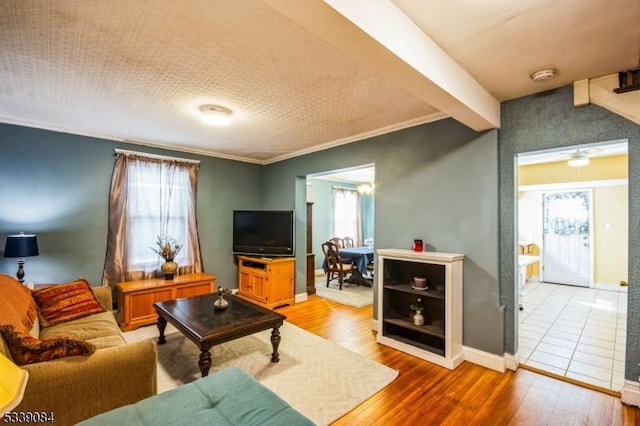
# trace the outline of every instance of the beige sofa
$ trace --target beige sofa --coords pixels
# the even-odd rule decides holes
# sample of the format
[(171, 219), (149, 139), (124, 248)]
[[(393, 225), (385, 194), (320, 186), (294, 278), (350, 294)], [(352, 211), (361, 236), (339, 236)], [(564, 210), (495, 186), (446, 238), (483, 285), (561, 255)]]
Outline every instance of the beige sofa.
[[(133, 403), (157, 393), (156, 373), (157, 355), (155, 345), (151, 340), (127, 345), (111, 310), (111, 289), (104, 287), (92, 287), (94, 294), (106, 311), (41, 329), (37, 318), (30, 332), (31, 336), (41, 339), (68, 337), (89, 342), (95, 346), (95, 353), (85, 356), (69, 356), (48, 361), (23, 365), (29, 376), (23, 400), (13, 411), (52, 412), (56, 424), (72, 424), (118, 407)], [(4, 296), (2, 302), (8, 304), (0, 317), (0, 325), (10, 323), (8, 316), (28, 316), (25, 308), (19, 302), (12, 306), (11, 292), (15, 295), (24, 291), (24, 286), (10, 276), (0, 274), (0, 292)], [(0, 352), (13, 361), (6, 341), (0, 335)], [(16, 300), (23, 298), (21, 294)]]

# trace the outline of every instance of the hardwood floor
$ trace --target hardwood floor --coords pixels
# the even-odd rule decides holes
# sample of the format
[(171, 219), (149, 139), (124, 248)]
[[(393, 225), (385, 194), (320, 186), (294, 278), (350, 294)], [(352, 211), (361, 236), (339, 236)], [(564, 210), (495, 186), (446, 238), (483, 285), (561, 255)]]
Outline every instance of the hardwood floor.
[(623, 405), (619, 398), (575, 385), (522, 369), (504, 374), (467, 362), (452, 371), (388, 347), (376, 343), (372, 327), (373, 307), (354, 308), (320, 298), (314, 295), (306, 302), (280, 308), (278, 311), (288, 317), (287, 321), (308, 331), (397, 370), (401, 373), (391, 384), (335, 422), (334, 425), (519, 425), (640, 425), (640, 409)]

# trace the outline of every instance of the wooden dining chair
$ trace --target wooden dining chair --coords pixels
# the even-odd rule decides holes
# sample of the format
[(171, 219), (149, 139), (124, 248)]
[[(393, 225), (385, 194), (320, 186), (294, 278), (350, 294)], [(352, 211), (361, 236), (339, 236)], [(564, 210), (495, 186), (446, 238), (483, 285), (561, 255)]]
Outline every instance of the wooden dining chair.
[(342, 238), (338, 237), (334, 237), (330, 239), (338, 248), (338, 249), (346, 247), (344, 245), (344, 241)]
[(340, 256), (338, 246), (331, 240), (330, 240), (322, 244), (322, 249), (325, 256), (326, 263), (327, 283), (327, 288), (332, 279), (337, 276), (339, 284), (339, 289), (342, 290), (343, 283), (348, 273), (351, 274), (356, 266), (352, 263), (343, 260)]
[(343, 248), (353, 248), (354, 246), (354, 239), (348, 236), (343, 238), (343, 242), (344, 242)]

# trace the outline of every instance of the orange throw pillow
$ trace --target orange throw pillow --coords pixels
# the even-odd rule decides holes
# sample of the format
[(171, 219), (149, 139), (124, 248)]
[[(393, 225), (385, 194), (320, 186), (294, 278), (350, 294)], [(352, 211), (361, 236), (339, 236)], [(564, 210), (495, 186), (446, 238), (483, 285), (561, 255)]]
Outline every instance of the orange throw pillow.
[(0, 274), (0, 302), (2, 305), (0, 308), (0, 324), (11, 324), (15, 326), (17, 330), (28, 332), (32, 327), (37, 315), (37, 308), (29, 289), (14, 278), (4, 274)]
[(9, 325), (0, 326), (0, 333), (6, 342), (12, 357), (17, 365), (23, 365), (47, 361), (68, 356), (81, 355), (89, 355), (95, 352), (95, 346), (88, 342), (67, 338), (43, 339), (44, 340), (37, 339), (27, 334), (19, 333), (15, 331), (13, 326)]
[(80, 279), (72, 283), (51, 286), (39, 290), (33, 291), (33, 297), (37, 306), (40, 325), (43, 328), (102, 312), (107, 311), (99, 302), (92, 291), (88, 282), (84, 279)]

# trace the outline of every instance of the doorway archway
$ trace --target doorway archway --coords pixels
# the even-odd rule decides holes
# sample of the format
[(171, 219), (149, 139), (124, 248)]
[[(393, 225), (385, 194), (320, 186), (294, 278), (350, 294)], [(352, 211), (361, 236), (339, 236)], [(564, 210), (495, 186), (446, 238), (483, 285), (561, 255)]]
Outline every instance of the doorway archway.
[[(310, 232), (312, 236), (311, 252), (315, 254), (314, 266), (316, 276), (324, 275), (322, 267), (323, 258), (321, 244), (335, 236), (355, 238), (356, 244), (373, 246), (375, 239), (375, 164), (366, 164), (364, 165), (342, 169), (333, 170), (307, 175), (307, 203), (311, 203), (312, 213), (312, 222)], [(334, 223), (334, 190), (336, 188), (347, 188), (358, 194), (360, 210), (357, 220), (360, 228), (360, 239), (353, 235), (333, 235), (337, 232)]]
[[(534, 269), (519, 267), (519, 282), (514, 291), (524, 293), (523, 311), (519, 311), (517, 324), (518, 350), (521, 366), (574, 382), (581, 383), (617, 394), (623, 387), (626, 344), (626, 318), (627, 304), (626, 287), (620, 287), (620, 283), (628, 280), (628, 254), (626, 240), (628, 233), (628, 215), (627, 142), (621, 142), (557, 149), (517, 155), (518, 166), (514, 179), (518, 188), (514, 201), (516, 223), (515, 246), (519, 265), (523, 257), (540, 258)], [(549, 282), (563, 282), (549, 268), (560, 262), (570, 262), (570, 259), (553, 253), (552, 240), (568, 237), (577, 231), (583, 234), (576, 240), (584, 251), (591, 252), (591, 269), (573, 272), (588, 277), (584, 288), (557, 285)], [(593, 229), (572, 230), (575, 224), (560, 214), (552, 220), (545, 218), (544, 201), (552, 192), (563, 195), (586, 192), (593, 193), (593, 209), (598, 220), (593, 222)], [(588, 149), (598, 153), (590, 158), (591, 164), (576, 168), (568, 165), (564, 153)], [(533, 256), (521, 255), (525, 247)], [(578, 268), (581, 264), (577, 261), (570, 268)], [(567, 204), (557, 204), (566, 211)]]

